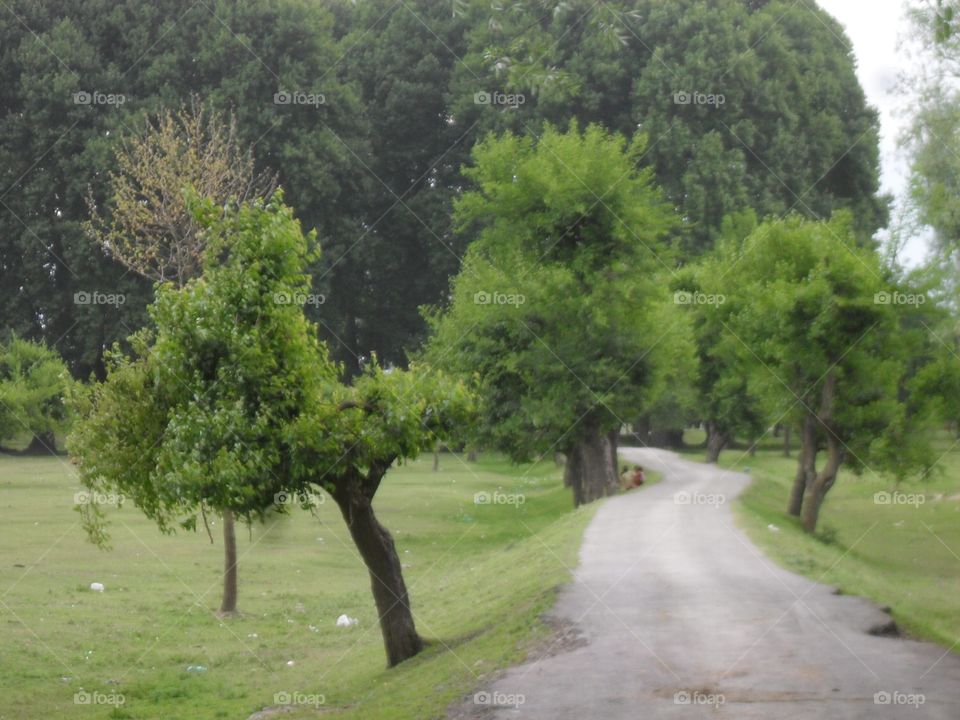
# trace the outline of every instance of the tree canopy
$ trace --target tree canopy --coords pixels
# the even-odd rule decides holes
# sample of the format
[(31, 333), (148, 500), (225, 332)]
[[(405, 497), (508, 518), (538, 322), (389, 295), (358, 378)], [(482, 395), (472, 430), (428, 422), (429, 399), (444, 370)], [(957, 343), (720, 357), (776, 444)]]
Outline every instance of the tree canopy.
[(615, 457), (604, 438), (639, 410), (670, 367), (671, 350), (688, 339), (682, 317), (677, 316), (661, 281), (673, 263), (666, 239), (673, 220), (648, 170), (639, 170), (635, 162), (645, 148), (642, 136), (630, 144), (594, 125), (582, 131), (574, 123), (566, 133), (548, 127), (538, 141), (510, 134), (488, 138), (473, 149), (474, 165), (465, 172), (478, 188), (458, 200), (455, 215), (459, 231), (475, 233), (446, 311), (431, 315), (434, 334), (425, 354), (430, 361), (464, 375), (474, 375), (481, 406), (480, 441), (505, 450), (516, 459), (526, 459), (560, 450), (572, 457), (592, 455), (591, 459), (567, 464), (576, 503), (616, 491)]

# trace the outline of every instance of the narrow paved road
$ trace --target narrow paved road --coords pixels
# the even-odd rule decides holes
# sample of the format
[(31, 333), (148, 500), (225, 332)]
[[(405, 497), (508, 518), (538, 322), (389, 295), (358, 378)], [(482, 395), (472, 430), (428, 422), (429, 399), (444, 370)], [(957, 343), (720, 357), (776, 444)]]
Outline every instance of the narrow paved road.
[(652, 449), (626, 449), (624, 457), (664, 473), (664, 482), (604, 502), (586, 532), (575, 580), (562, 591), (554, 613), (562, 622), (571, 623), (582, 639), (579, 646), (563, 648), (510, 670), (490, 687), (492, 703), (483, 716), (496, 718), (589, 719), (729, 718), (738, 720), (845, 719), (960, 719), (960, 658), (935, 645), (868, 634), (869, 628), (889, 622), (889, 617), (864, 599), (835, 595), (831, 589), (775, 567), (734, 525), (730, 503), (748, 482), (747, 476), (680, 459), (674, 453)]

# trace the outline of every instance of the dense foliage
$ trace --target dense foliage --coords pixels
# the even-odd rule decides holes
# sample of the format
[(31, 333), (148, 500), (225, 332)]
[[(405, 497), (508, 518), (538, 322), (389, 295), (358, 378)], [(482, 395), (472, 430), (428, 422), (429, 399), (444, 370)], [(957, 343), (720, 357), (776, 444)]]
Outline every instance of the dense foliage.
[[(276, 172), (299, 219), (322, 238), (326, 253), (310, 267), (316, 293), (325, 299), (307, 310), (351, 376), (374, 351), (385, 362), (406, 363), (406, 352), (426, 334), (418, 306), (442, 302), (472, 235), (452, 232), (451, 202), (470, 181), (459, 172), (474, 144), (492, 130), (539, 136), (546, 121), (563, 128), (573, 118), (630, 136), (639, 128), (650, 138), (643, 159), (684, 221), (674, 229), (688, 251), (699, 253), (713, 245), (725, 215), (750, 206), (761, 216), (793, 209), (809, 216), (826, 216), (839, 206), (853, 209), (861, 241), (884, 222), (884, 202), (877, 197), (877, 119), (864, 100), (842, 29), (821, 10), (783, 1), (586, 2), (526, 0), (501, 6), (482, 0), (338, 3), (221, 1), (200, 5), (181, 0), (94, 2), (61, 6), (16, 0), (7, 9), (17, 20), (0, 27), (0, 95), (5, 112), (0, 120), (0, 297), (10, 327), (25, 337), (54, 342), (76, 377), (104, 373), (103, 351), (144, 324), (153, 289), (112, 261), (83, 230), (89, 195), (104, 208), (117, 144), (141, 131), (145, 115), (176, 108), (195, 94), (220, 112), (235, 112), (239, 146), (253, 146), (259, 170)], [(122, 294), (123, 304), (75, 304), (75, 292)], [(695, 93), (723, 97), (723, 104), (703, 104)]]

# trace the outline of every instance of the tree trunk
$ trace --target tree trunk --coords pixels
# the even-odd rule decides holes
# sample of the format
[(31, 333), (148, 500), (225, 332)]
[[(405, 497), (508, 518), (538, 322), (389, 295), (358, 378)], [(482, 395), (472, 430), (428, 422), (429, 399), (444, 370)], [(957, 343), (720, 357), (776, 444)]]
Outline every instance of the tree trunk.
[(433, 454), (433, 465), (432, 470), (435, 472), (439, 470), (440, 456), (439, 449), (435, 447)]
[(619, 493), (620, 487), (618, 447), (620, 431), (620, 426), (610, 431), (607, 436), (607, 440), (609, 447), (609, 464), (607, 470), (607, 495), (614, 495)]
[(467, 462), (476, 462), (478, 454), (476, 449), (471, 448), (468, 452), (467, 457)]
[(756, 449), (757, 441), (756, 437), (751, 437), (748, 442), (748, 453), (749, 457), (756, 457)]
[(791, 457), (791, 440), (792, 426), (788, 424), (783, 427), (783, 455), (788, 458)]
[(616, 446), (611, 447), (611, 435), (597, 432), (578, 442), (567, 453), (567, 460), (564, 479), (565, 485), (573, 489), (574, 505), (578, 506), (619, 492), (619, 480), (616, 461)]
[(833, 486), (844, 456), (842, 445), (833, 433), (829, 433), (827, 438), (828, 454), (827, 462), (821, 472), (817, 474), (813, 482), (808, 487), (804, 500), (801, 518), (803, 529), (808, 533), (815, 532), (821, 507), (826, 494)]
[(583, 483), (582, 472), (582, 455), (578, 445), (574, 445), (565, 454), (564, 481), (564, 486), (571, 488), (573, 497), (574, 506), (578, 507), (585, 502), (582, 483)]
[(812, 483), (816, 474), (815, 465), (816, 461), (817, 445), (816, 419), (813, 414), (809, 412), (805, 414), (801, 431), (801, 445), (798, 460), (797, 471), (791, 492), (788, 510), (789, 514), (797, 517), (801, 516), (803, 502), (807, 487)]
[(725, 434), (721, 432), (717, 423), (711, 420), (707, 422), (706, 463), (717, 463), (721, 452), (727, 442), (727, 438)]
[(231, 510), (224, 510), (222, 514), (223, 522), (224, 548), (224, 579), (222, 601), (220, 611), (221, 615), (231, 615), (237, 613), (238, 587), (237, 556), (234, 515)]
[(420, 652), (424, 646), (423, 641), (417, 633), (406, 587), (403, 579), (401, 563), (393, 540), (388, 530), (377, 520), (370, 501), (361, 492), (344, 493), (335, 498), (347, 524), (352, 538), (369, 572), (372, 590), (378, 613), (388, 661), (388, 667), (392, 667)]
[(643, 415), (634, 424), (633, 429), (634, 438), (640, 445), (644, 447), (648, 446), (651, 427), (651, 419), (649, 415)]
[[(806, 473), (807, 479), (801, 514), (801, 523), (806, 532), (811, 533), (815, 531), (821, 506), (826, 494), (833, 485), (844, 457), (843, 446), (833, 427), (833, 410), (836, 397), (837, 375), (832, 369), (827, 374), (821, 392), (820, 404), (816, 417), (809, 413), (805, 420), (805, 445), (809, 446)], [(817, 474), (816, 469), (817, 441), (817, 423), (825, 429), (828, 457), (823, 469)]]

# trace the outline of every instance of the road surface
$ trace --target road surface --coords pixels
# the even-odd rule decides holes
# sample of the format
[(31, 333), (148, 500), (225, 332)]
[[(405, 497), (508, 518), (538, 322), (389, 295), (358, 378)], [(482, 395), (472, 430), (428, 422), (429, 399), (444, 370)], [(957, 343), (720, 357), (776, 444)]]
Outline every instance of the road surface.
[(471, 701), (481, 718), (645, 720), (702, 718), (739, 720), (908, 719), (960, 720), (960, 657), (936, 645), (868, 634), (890, 622), (890, 617), (865, 599), (834, 594), (834, 589), (780, 569), (762, 555), (734, 525), (730, 503), (748, 482), (748, 476), (681, 459), (667, 450), (627, 448), (621, 452), (628, 460), (664, 473), (663, 482), (605, 501), (587, 530), (573, 581), (560, 594), (554, 615), (578, 635), (579, 644), (568, 638), (524, 665), (510, 669)]

